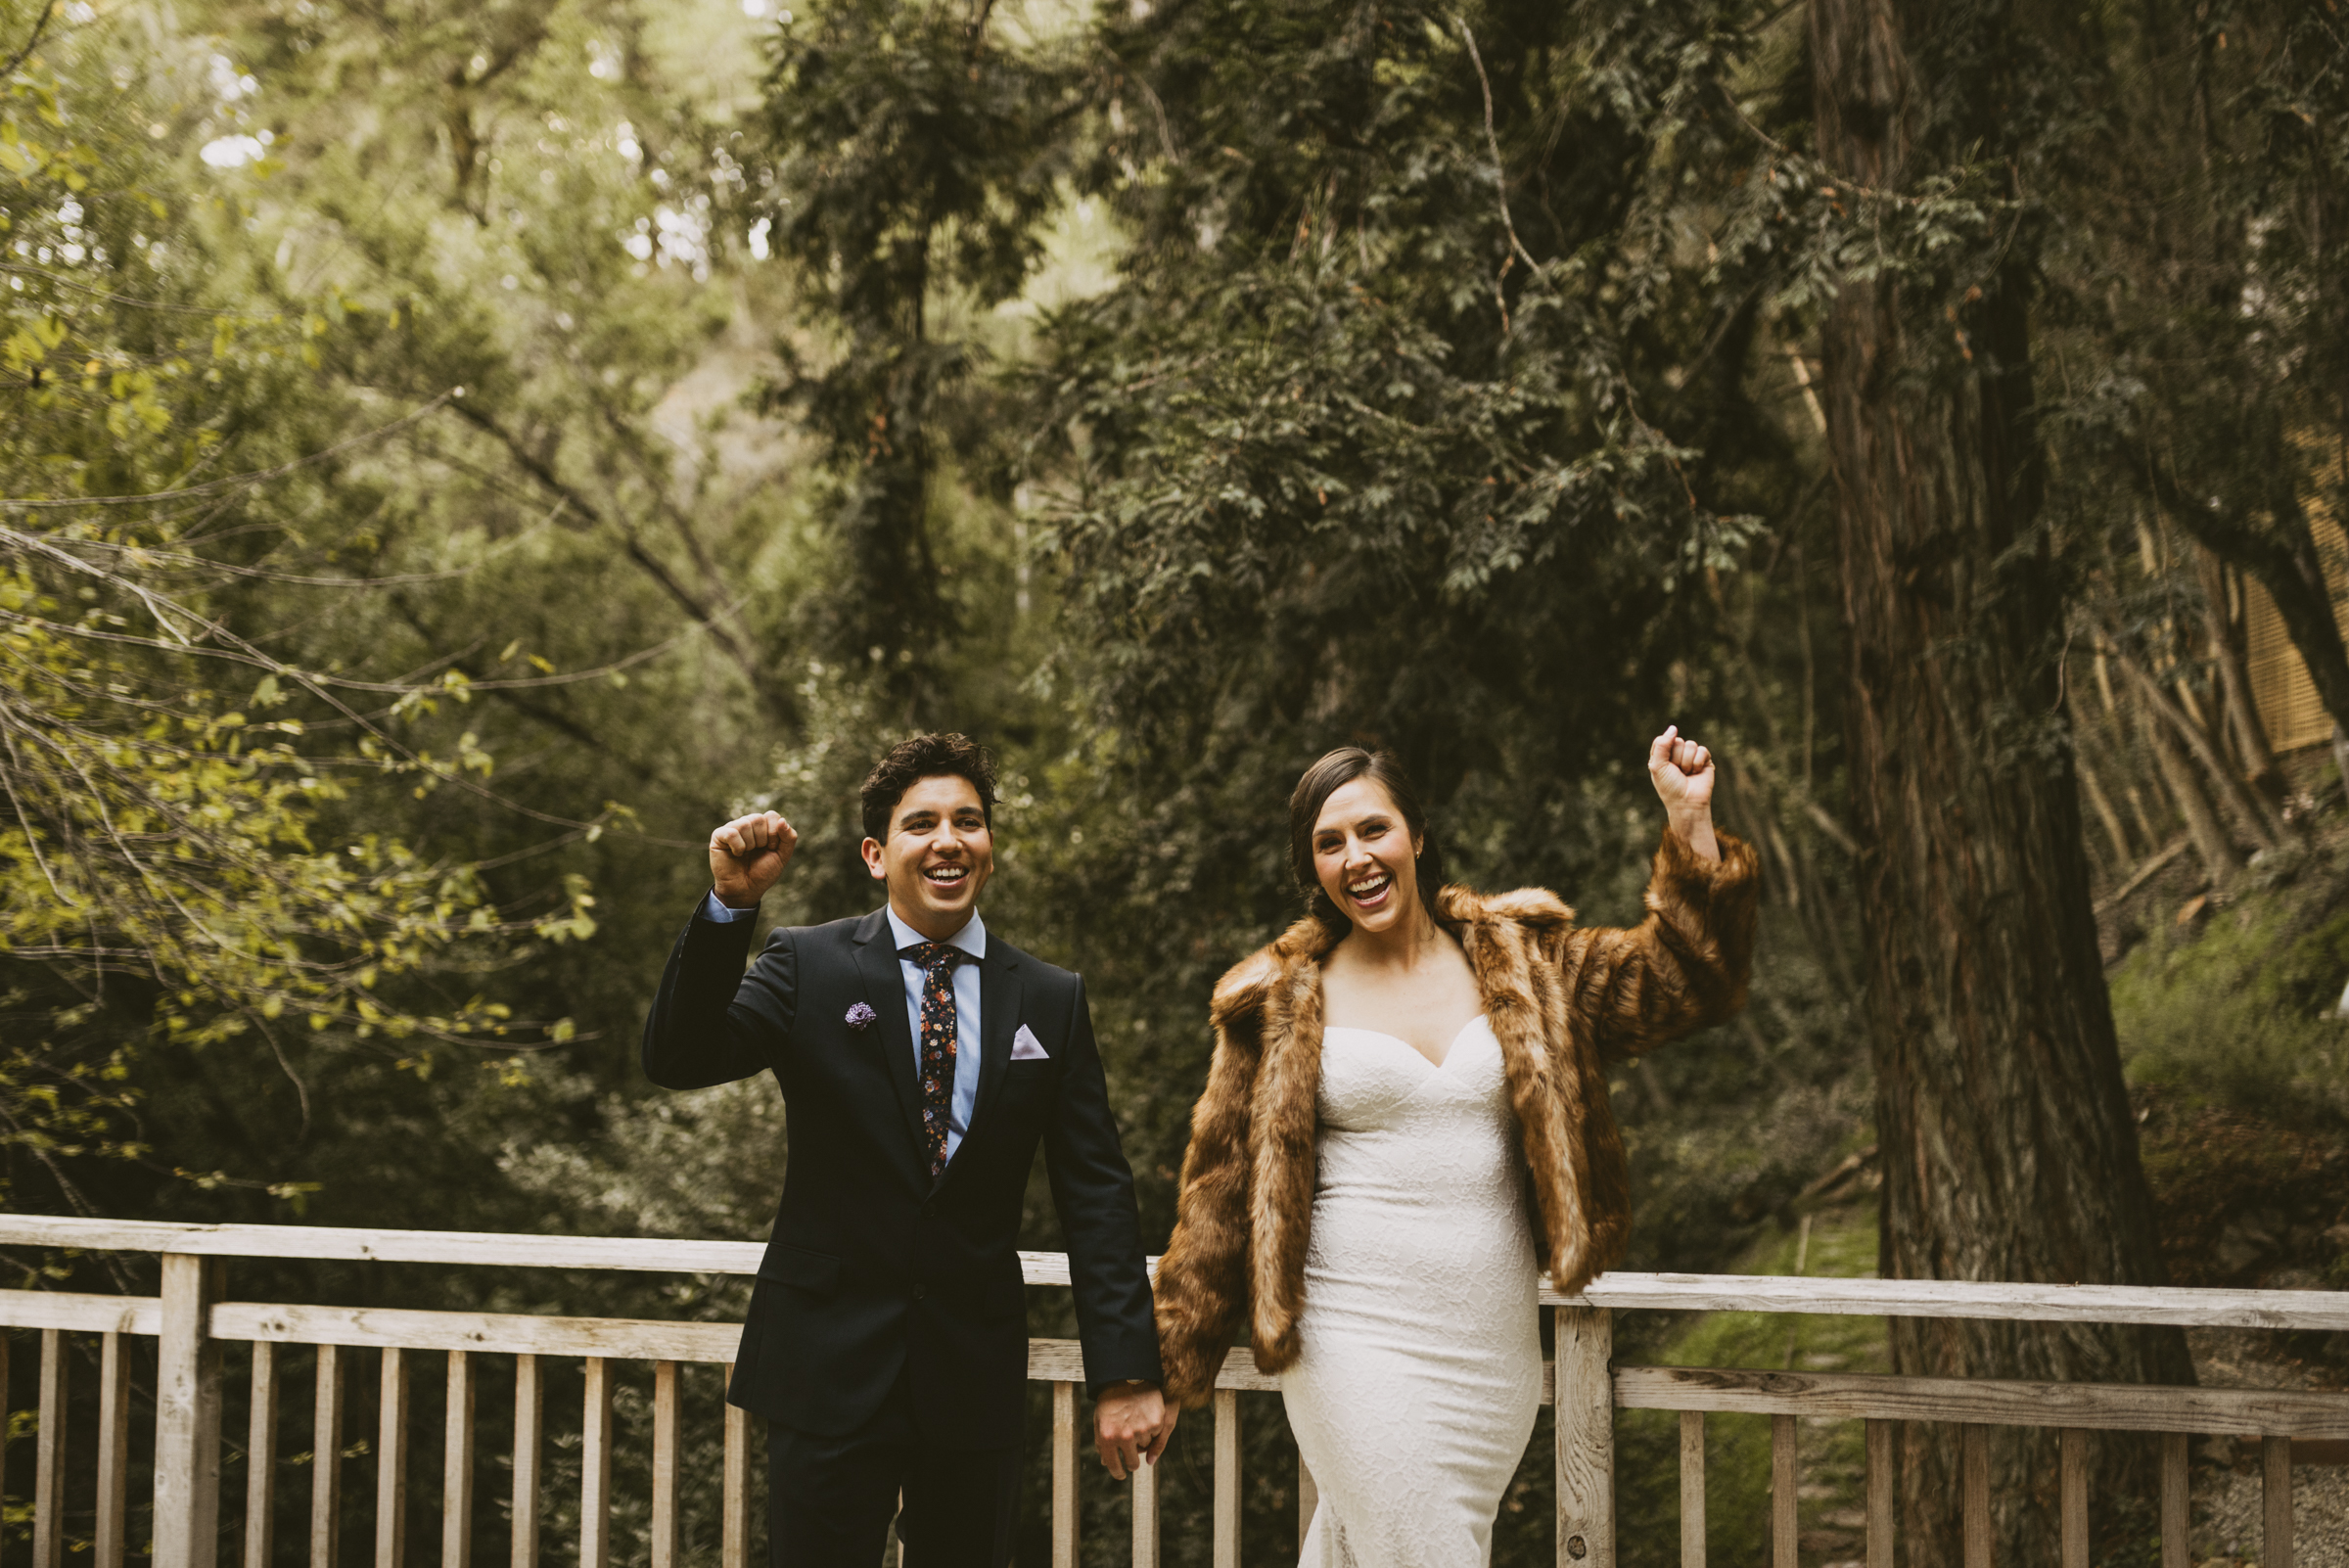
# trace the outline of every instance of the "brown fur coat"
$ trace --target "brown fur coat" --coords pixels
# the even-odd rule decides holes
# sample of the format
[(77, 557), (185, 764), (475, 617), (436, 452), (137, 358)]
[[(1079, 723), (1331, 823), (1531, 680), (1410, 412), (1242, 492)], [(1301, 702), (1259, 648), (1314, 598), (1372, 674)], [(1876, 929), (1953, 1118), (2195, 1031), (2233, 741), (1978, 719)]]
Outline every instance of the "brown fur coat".
[[(1572, 1293), (1622, 1258), (1629, 1230), (1628, 1164), (1609, 1103), (1603, 1065), (1733, 1016), (1745, 999), (1757, 901), (1756, 857), (1743, 842), (1721, 834), (1722, 862), (1706, 861), (1668, 832), (1654, 858), (1643, 923), (1633, 929), (1579, 929), (1570, 908), (1544, 889), (1487, 896), (1451, 886), (1439, 895), (1443, 913), (1455, 924), (1501, 1051), (1537, 1211), (1536, 1239), (1559, 1287)], [(1276, 1372), (1296, 1360), (1315, 1166), (1316, 1112), (1322, 1027), (1320, 962), (1335, 939), (1310, 917), (1225, 975), (1210, 1005), (1217, 1038), (1206, 1089), (1196, 1106), (1180, 1177), (1175, 1229), (1156, 1274), (1156, 1309), (1167, 1398), (1183, 1406), (1205, 1403), (1234, 1333), (1248, 1317), (1258, 1366)]]

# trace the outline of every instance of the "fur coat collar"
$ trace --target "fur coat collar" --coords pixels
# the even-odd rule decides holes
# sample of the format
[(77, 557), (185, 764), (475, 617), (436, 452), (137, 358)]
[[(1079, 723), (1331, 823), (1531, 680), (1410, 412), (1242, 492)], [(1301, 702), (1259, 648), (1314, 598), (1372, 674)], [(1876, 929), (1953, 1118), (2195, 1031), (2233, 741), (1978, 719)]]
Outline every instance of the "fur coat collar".
[[(1734, 1015), (1745, 999), (1756, 904), (1755, 857), (1744, 843), (1721, 834), (1722, 861), (1704, 860), (1669, 833), (1655, 855), (1643, 923), (1632, 929), (1578, 928), (1571, 907), (1540, 888), (1484, 897), (1459, 886), (1443, 889), (1438, 907), (1458, 933), (1501, 1054), (1533, 1200), (1536, 1241), (1559, 1289), (1573, 1293), (1622, 1258), (1629, 1231), (1628, 1163), (1607, 1096), (1605, 1064)], [(1177, 1223), (1157, 1274), (1156, 1298), (1167, 1397), (1182, 1405), (1202, 1404), (1244, 1317), (1260, 1369), (1277, 1373), (1297, 1359), (1313, 1191), (1322, 1020), (1321, 963), (1337, 937), (1310, 917), (1224, 975), (1210, 1005), (1216, 1040), (1207, 1087), (1195, 1109), (1177, 1195)]]

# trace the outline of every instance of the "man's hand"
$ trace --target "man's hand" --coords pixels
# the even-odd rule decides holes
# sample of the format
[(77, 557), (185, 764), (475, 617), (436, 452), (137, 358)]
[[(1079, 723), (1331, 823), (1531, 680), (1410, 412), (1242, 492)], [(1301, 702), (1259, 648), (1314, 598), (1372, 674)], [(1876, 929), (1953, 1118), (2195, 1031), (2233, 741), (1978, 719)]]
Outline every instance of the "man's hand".
[(1719, 861), (1720, 853), (1709, 809), (1718, 772), (1708, 749), (1681, 736), (1676, 726), (1670, 726), (1651, 743), (1647, 766), (1653, 786), (1666, 807), (1672, 830), (1702, 857)]
[(1158, 1387), (1145, 1383), (1128, 1383), (1105, 1390), (1097, 1403), (1095, 1419), (1097, 1448), (1101, 1461), (1117, 1481), (1138, 1471), (1143, 1462), (1157, 1463), (1175, 1426), (1179, 1410), (1166, 1404)]
[(796, 848), (798, 834), (779, 813), (767, 811), (736, 818), (714, 831), (708, 846), (714, 891), (721, 903), (736, 909), (754, 907), (780, 877)]

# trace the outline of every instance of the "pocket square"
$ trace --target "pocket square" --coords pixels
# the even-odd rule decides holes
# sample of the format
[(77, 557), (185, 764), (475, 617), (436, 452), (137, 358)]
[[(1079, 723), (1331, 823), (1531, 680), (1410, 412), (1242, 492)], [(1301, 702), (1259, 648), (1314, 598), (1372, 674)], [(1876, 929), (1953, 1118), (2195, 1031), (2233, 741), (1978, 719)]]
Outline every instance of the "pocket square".
[(1010, 1060), (1014, 1061), (1049, 1059), (1037, 1038), (1027, 1025), (1021, 1025), (1015, 1035)]

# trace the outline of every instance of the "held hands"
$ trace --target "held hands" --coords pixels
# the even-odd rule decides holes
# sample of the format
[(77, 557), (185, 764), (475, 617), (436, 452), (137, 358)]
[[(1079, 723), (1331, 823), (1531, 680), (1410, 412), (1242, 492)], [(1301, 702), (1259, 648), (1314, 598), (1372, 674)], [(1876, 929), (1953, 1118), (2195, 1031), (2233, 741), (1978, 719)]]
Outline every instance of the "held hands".
[(1671, 829), (1703, 858), (1719, 860), (1720, 853), (1709, 809), (1718, 773), (1708, 749), (1681, 736), (1676, 726), (1670, 726), (1651, 743), (1647, 765), (1652, 784), (1666, 807)]
[(1139, 1470), (1144, 1461), (1156, 1464), (1175, 1427), (1179, 1409), (1167, 1405), (1156, 1386), (1128, 1384), (1105, 1390), (1097, 1403), (1095, 1419), (1097, 1448), (1101, 1461), (1115, 1479), (1122, 1481)]
[(743, 816), (723, 824), (713, 833), (708, 846), (714, 891), (720, 902), (737, 909), (755, 906), (779, 878), (797, 847), (798, 833), (779, 813), (768, 811)]

